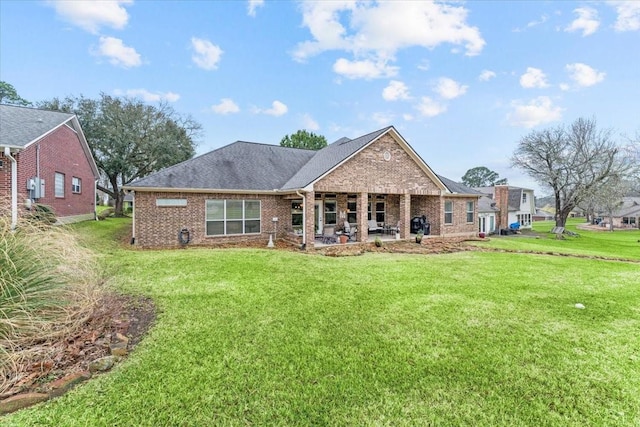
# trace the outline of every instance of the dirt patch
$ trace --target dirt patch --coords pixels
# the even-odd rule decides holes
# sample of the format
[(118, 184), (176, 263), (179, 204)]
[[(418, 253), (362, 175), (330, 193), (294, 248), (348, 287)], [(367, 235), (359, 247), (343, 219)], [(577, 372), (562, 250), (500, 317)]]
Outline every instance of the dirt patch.
[(419, 244), (414, 241), (383, 241), (382, 246), (378, 247), (372, 242), (353, 244), (334, 245), (316, 249), (317, 254), (336, 257), (343, 256), (354, 256), (361, 255), (367, 252), (380, 253), (430, 254), (481, 250), (475, 246), (464, 244), (470, 240), (485, 240), (483, 239), (467, 239), (469, 238), (453, 239), (429, 238), (424, 240)]
[(112, 342), (118, 334), (128, 337), (128, 351), (132, 351), (155, 321), (156, 311), (152, 300), (146, 297), (121, 295), (112, 293), (104, 296), (90, 317), (79, 330), (58, 340), (41, 344), (43, 358), (28, 365), (18, 365), (11, 379), (5, 379), (11, 383), (6, 390), (0, 395), (0, 399), (5, 399), (20, 393), (33, 393), (46, 392), (52, 382), (76, 373), (87, 371), (91, 362), (109, 355)]

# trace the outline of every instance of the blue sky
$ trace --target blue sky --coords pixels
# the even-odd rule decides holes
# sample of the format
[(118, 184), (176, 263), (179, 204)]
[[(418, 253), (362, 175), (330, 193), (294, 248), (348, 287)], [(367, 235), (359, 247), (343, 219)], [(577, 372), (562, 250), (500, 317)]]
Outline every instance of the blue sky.
[(277, 144), (283, 136), (303, 128), (325, 136), (330, 143), (343, 136), (355, 137), (393, 124), (425, 161), (438, 173), (458, 181), (469, 168), (486, 165), (513, 184), (538, 189), (537, 185), (508, 164), (519, 139), (533, 130), (569, 123), (579, 117), (596, 117), (599, 127), (612, 128), (617, 139), (640, 131), (640, 1), (558, 2), (553, 1), (385, 2), (335, 1), (313, 2), (259, 1), (26, 1), (0, 0), (0, 79), (12, 84), (23, 98), (34, 101), (74, 95), (98, 97), (100, 92), (140, 98), (151, 104), (165, 99), (179, 114), (190, 115), (203, 125), (204, 132), (197, 149), (198, 155), (238, 140)]

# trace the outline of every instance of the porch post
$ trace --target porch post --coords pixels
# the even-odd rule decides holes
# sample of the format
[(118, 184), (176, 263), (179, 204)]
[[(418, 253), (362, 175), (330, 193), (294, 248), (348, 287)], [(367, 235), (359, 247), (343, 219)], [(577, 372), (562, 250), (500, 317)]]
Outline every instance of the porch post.
[(304, 225), (304, 229), (306, 244), (306, 250), (313, 249), (315, 244), (315, 191), (310, 191), (305, 194), (304, 203), (304, 217), (305, 221)]
[(357, 216), (358, 231), (357, 240), (359, 242), (366, 242), (368, 238), (368, 224), (367, 220), (368, 192), (363, 192), (358, 194), (357, 198), (357, 210), (356, 208)]
[(411, 196), (408, 192), (400, 195), (400, 207), (399, 211), (400, 227), (400, 239), (410, 239), (411, 203)]

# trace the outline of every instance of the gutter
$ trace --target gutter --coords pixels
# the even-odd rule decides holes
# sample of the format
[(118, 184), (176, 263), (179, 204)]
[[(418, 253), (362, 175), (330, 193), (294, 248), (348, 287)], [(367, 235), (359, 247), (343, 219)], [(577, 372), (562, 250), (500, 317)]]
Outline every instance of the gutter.
[(18, 205), (17, 200), (18, 196), (17, 179), (17, 161), (11, 154), (10, 148), (7, 146), (5, 146), (4, 154), (10, 161), (12, 165), (11, 168), (11, 230), (15, 229), (17, 225), (18, 213)]

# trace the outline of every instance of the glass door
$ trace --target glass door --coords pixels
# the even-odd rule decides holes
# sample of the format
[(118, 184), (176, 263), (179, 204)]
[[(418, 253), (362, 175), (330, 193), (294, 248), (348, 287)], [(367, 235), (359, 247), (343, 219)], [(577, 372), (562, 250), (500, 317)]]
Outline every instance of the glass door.
[(315, 233), (318, 234), (322, 234), (323, 232), (323, 215), (322, 202), (321, 200), (317, 200), (315, 201), (314, 212), (314, 217)]

